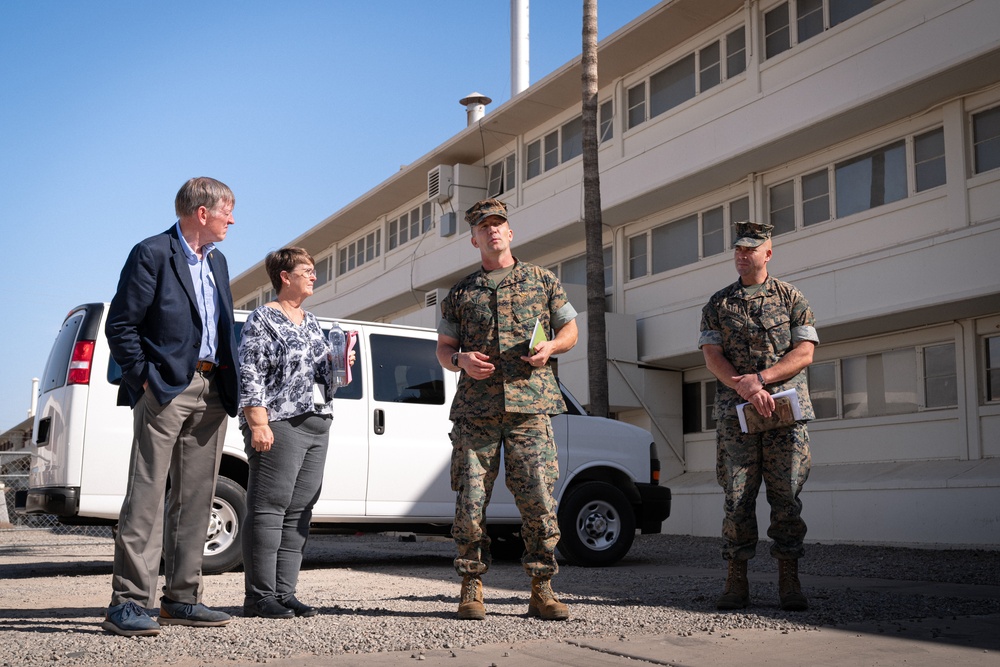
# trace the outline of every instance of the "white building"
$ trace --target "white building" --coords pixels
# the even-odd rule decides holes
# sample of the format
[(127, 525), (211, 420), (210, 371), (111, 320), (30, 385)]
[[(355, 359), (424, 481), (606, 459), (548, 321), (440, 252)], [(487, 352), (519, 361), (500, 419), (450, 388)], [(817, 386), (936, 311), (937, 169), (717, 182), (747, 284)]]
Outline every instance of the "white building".
[[(818, 419), (811, 424), (813, 471), (802, 497), (810, 540), (926, 544), (1000, 545), (1000, 3), (995, 0), (667, 0), (600, 43), (600, 153), (609, 331), (611, 403), (615, 416), (653, 431), (675, 506), (664, 532), (718, 536), (723, 498), (715, 480), (715, 447), (711, 408), (714, 383), (696, 346), (701, 308), (713, 292), (734, 280), (730, 222), (749, 217), (775, 224), (775, 254), (769, 271), (803, 290), (815, 311), (821, 341), (809, 377)], [(517, 257), (553, 268), (569, 287), (579, 310), (584, 310), (580, 69), (579, 58), (537, 82), (290, 243), (305, 246), (317, 259), (320, 286), (308, 305), (316, 314), (436, 326), (436, 303), (456, 280), (478, 267), (478, 253), (470, 247), (464, 209), (488, 193), (509, 203)], [(237, 304), (252, 308), (267, 296), (268, 282), (261, 263), (232, 281)], [(584, 340), (560, 361), (560, 374), (579, 399), (588, 402)], [(760, 498), (761, 526), (766, 526), (766, 503)]]

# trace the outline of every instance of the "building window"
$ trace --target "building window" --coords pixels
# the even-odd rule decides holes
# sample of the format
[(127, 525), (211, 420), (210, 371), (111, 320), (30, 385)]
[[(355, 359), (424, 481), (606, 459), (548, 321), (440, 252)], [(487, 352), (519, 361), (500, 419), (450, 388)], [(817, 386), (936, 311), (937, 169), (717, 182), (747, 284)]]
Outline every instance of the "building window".
[[(728, 209), (730, 228), (735, 222), (748, 220), (750, 198), (745, 197), (659, 226), (629, 238), (629, 280), (674, 269), (726, 251), (727, 246), (725, 232), (727, 226), (725, 214)], [(651, 249), (647, 258), (647, 247)]]
[(714, 430), (717, 426), (714, 417), (714, 404), (717, 385), (715, 379), (699, 382), (684, 383), (682, 389), (682, 407), (683, 433), (688, 434)]
[(525, 180), (529, 180), (541, 174), (541, 141), (535, 141), (528, 145), (526, 151), (526, 163)]
[(1000, 168), (1000, 106), (977, 114), (972, 116), (974, 151), (974, 168), (976, 175), (993, 169)]
[(924, 406), (928, 408), (949, 407), (958, 405), (955, 348), (954, 343), (939, 344), (922, 348), (924, 381)]
[(840, 416), (838, 377), (836, 362), (826, 362), (809, 365), (807, 375), (810, 398), (814, 408), (816, 419), (832, 419)]
[[(342, 275), (358, 268), (375, 259), (381, 255), (381, 229), (377, 229), (364, 236), (357, 239), (339, 250), (338, 261), (338, 275)], [(396, 229), (398, 234), (402, 226), (397, 224)], [(406, 231), (409, 231), (408, 222)]]
[(609, 100), (600, 104), (599, 109), (599, 127), (598, 129), (599, 143), (603, 143), (613, 138), (614, 134), (614, 107), (613, 100)]
[(257, 297), (254, 297), (236, 306), (236, 310), (242, 310), (251, 311), (257, 308), (259, 304)]
[(644, 277), (648, 273), (647, 264), (647, 235), (644, 233), (629, 239), (629, 280)]
[(829, 177), (828, 170), (824, 169), (802, 177), (802, 193), (803, 225), (806, 226), (830, 220)]
[(427, 233), (433, 227), (432, 206), (430, 202), (425, 202), (420, 206), (421, 224), (421, 233)]
[(699, 91), (705, 91), (721, 83), (722, 79), (721, 61), (720, 58), (722, 42), (714, 42), (698, 52), (699, 70)]
[(526, 149), (527, 155), (525, 180), (529, 180), (569, 160), (582, 154), (582, 117), (577, 117), (563, 125), (558, 129), (529, 144)]
[(773, 57), (791, 48), (791, 37), (789, 15), (789, 3), (785, 2), (774, 9), (764, 13), (765, 59)]
[(986, 402), (992, 402), (1000, 401), (1000, 336), (991, 336), (984, 339), (984, 358), (985, 364)]
[(744, 197), (733, 201), (728, 204), (731, 223), (750, 221), (749, 206), (749, 197)]
[(554, 131), (544, 137), (543, 150), (543, 166), (545, 171), (552, 169), (559, 164), (559, 135), (558, 131)]
[(315, 265), (316, 279), (314, 283), (314, 288), (320, 287), (328, 282), (332, 277), (332, 255), (327, 255), (327, 256), (317, 261)]
[(904, 141), (898, 141), (889, 145), (840, 163), (835, 166), (837, 217), (842, 218), (852, 214), (903, 199), (907, 196), (906, 154)]
[[(562, 283), (567, 284), (587, 285), (586, 264), (586, 253), (563, 261), (554, 267), (553, 271), (559, 278)], [(603, 249), (604, 269), (604, 286), (606, 294), (613, 289), (613, 251), (609, 245)]]
[[(420, 235), (429, 231), (432, 225), (431, 202), (425, 202), (422, 206), (412, 209), (409, 213), (405, 213), (398, 218), (389, 221), (387, 226), (388, 250), (392, 250), (419, 237)], [(366, 255), (366, 261), (373, 259), (375, 257)]]
[(773, 187), (769, 189), (769, 220), (773, 227), (772, 235), (775, 236), (795, 230), (795, 212), (794, 181), (788, 181)]
[[(586, 253), (563, 261), (548, 268), (558, 277), (563, 284), (569, 284), (586, 286), (587, 282), (586, 265)], [(612, 249), (609, 245), (603, 249), (604, 274), (603, 279), (605, 298), (605, 312), (613, 312), (613, 282), (614, 278)]]
[(698, 260), (698, 215), (692, 215), (653, 229), (652, 234), (652, 248), (651, 257), (653, 274), (659, 273), (693, 263)]
[(765, 49), (765, 59), (775, 56), (867, 10), (884, 0), (790, 0), (780, 4), (764, 14)]
[[(793, 231), (799, 226), (808, 226), (849, 215), (903, 199), (908, 195), (945, 184), (945, 162), (943, 130), (940, 128), (896, 142), (805, 175), (768, 187), (768, 215), (775, 235)], [(908, 160), (913, 162), (914, 183), (913, 192), (909, 192), (907, 168)], [(831, 207), (831, 201), (836, 203), (835, 211)]]
[[(628, 114), (628, 129), (632, 128), (675, 107), (720, 84), (723, 80), (722, 62), (726, 63), (726, 79), (741, 73), (746, 69), (745, 40), (743, 27), (729, 33), (723, 38), (687, 55), (650, 76), (648, 80), (629, 88), (627, 92)], [(649, 104), (647, 116), (647, 83), (649, 91), (648, 100)]]
[(491, 165), (489, 169), (489, 174), (488, 197), (494, 197), (512, 191), (515, 186), (515, 168), (516, 164), (515, 155), (511, 154), (505, 158)]
[(277, 297), (277, 293), (272, 286), (268, 285), (268, 286), (262, 289), (261, 304), (265, 304), (271, 301), (275, 301)]
[(829, 0), (830, 22), (831, 27), (835, 26), (881, 3), (884, 0)]
[[(844, 419), (915, 413), (926, 408), (953, 407), (957, 405), (957, 374), (954, 343), (917, 348), (912, 347), (855, 357), (846, 358), (841, 361), (843, 415)], [(923, 375), (923, 388), (919, 391), (918, 367)]]
[(937, 129), (914, 137), (913, 145), (914, 159), (915, 191), (920, 192), (946, 183), (944, 133), (942, 128)]
[(917, 411), (917, 397), (916, 358), (913, 348), (898, 350), (842, 359), (844, 419), (912, 413)]
[(629, 89), (627, 93), (628, 113), (628, 128), (631, 129), (646, 121), (646, 84), (643, 82)]
[(733, 201), (728, 204), (729, 216), (730, 238), (737, 239), (735, 223), (750, 221), (749, 202), (749, 197), (744, 197)]
[(822, 33), (824, 28), (823, 4), (822, 0), (796, 0), (797, 43), (801, 43), (812, 37)]
[(720, 206), (703, 213), (701, 217), (702, 258), (722, 253), (725, 249), (724, 228), (724, 214), (723, 207)]
[(649, 78), (650, 117), (654, 117), (667, 111), (694, 97), (696, 93), (695, 72), (695, 55), (691, 54), (653, 75)]
[(726, 74), (727, 78), (732, 78), (745, 71), (747, 65), (746, 60), (746, 44), (745, 31), (743, 25), (739, 28), (729, 33), (725, 39), (726, 63)]
[(582, 129), (582, 117), (578, 117), (563, 125), (561, 129), (561, 161), (564, 163), (575, 157), (582, 155), (583, 150)]

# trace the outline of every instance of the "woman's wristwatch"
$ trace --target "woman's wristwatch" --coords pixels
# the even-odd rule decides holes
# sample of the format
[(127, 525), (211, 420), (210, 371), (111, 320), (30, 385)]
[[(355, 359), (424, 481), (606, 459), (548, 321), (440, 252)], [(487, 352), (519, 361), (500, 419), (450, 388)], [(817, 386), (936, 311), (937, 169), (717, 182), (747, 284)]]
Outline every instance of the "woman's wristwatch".
[(451, 355), (451, 365), (457, 368), (459, 368), (458, 362), (459, 352), (456, 352)]

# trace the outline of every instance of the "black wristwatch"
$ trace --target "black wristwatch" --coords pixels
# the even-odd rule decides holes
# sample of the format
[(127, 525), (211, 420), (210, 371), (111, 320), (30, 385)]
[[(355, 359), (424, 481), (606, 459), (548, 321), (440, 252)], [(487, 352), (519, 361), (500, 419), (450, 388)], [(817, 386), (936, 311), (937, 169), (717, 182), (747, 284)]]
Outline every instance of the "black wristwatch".
[(756, 376), (763, 388), (765, 385), (765, 383), (762, 376), (760, 372), (756, 372)]
[(455, 367), (459, 367), (457, 362), (459, 356), (459, 352), (456, 352), (451, 355), (451, 365)]

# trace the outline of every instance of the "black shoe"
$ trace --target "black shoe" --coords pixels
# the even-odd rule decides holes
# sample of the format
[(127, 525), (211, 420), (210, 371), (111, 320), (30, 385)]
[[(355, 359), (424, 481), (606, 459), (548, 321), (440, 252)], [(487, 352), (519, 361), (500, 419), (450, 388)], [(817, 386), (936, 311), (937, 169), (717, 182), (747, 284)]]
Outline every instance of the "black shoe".
[(161, 596), (158, 616), (160, 625), (181, 625), (199, 627), (219, 627), (227, 625), (231, 620), (230, 614), (212, 609), (200, 603), (190, 604), (177, 602)]
[(294, 595), (291, 595), (280, 602), (283, 606), (293, 611), (296, 617), (312, 617), (318, 615), (319, 611), (317, 608), (307, 605), (299, 601)]
[(296, 617), (293, 610), (284, 606), (273, 597), (268, 597), (257, 601), (245, 600), (243, 608), (243, 613), (245, 617), (257, 617), (269, 619), (290, 619)]

